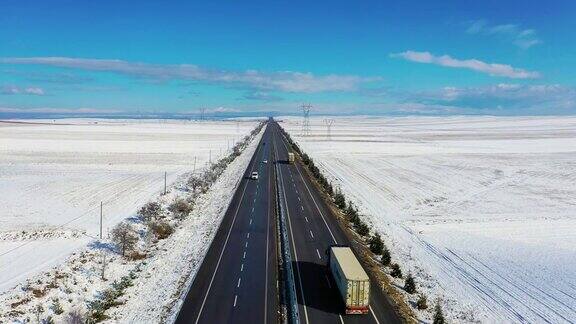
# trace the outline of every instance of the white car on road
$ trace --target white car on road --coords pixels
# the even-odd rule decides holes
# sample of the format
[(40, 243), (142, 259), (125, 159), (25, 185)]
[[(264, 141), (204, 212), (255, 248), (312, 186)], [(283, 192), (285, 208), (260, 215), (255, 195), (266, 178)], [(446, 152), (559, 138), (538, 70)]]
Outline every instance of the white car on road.
[(251, 177), (251, 179), (258, 180), (258, 172), (252, 172)]

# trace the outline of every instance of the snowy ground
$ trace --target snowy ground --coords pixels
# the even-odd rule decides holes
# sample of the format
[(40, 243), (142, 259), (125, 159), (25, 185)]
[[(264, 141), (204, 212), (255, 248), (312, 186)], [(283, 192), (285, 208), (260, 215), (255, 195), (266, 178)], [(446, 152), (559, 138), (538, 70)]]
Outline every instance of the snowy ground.
[(183, 173), (193, 171), (195, 158), (196, 169), (203, 168), (209, 158), (215, 159), (256, 126), (256, 121), (187, 122), (189, 121), (64, 119), (53, 121), (24, 121), (20, 123), (0, 122), (0, 227), (0, 292), (12, 287), (22, 280), (61, 262), (73, 252), (84, 246), (99, 233), (100, 201), (104, 203), (104, 235), (117, 222), (132, 215), (138, 207), (160, 192), (164, 185), (164, 172), (168, 172), (168, 185)]
[(457, 321), (576, 323), (576, 117), (442, 117), (358, 118), (336, 118), (329, 139), (323, 118), (312, 118), (312, 136), (301, 137), (300, 118), (285, 118), (283, 125), (302, 147), (360, 208), (366, 219), (378, 231), (384, 234), (393, 256), (405, 270), (416, 274), (420, 289), (430, 297), (442, 297), (450, 317)]

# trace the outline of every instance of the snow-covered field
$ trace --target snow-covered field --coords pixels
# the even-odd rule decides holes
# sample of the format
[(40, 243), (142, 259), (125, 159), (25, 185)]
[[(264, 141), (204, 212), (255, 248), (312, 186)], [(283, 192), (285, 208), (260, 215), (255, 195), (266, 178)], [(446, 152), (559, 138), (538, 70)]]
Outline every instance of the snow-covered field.
[(416, 275), (420, 290), (426, 292), (429, 298), (441, 297), (448, 313), (455, 321), (576, 323), (576, 117), (458, 117), (336, 118), (329, 139), (323, 118), (311, 118), (312, 131), (310, 136), (301, 136), (301, 118), (284, 118), (283, 126), (301, 146), (359, 207), (366, 220), (379, 232), (385, 235), (385, 241), (405, 272), (410, 271)]
[(209, 159), (215, 160), (226, 153), (227, 149), (256, 126), (257, 121), (207, 121), (201, 122), (153, 120), (145, 121), (123, 120), (64, 119), (54, 121), (23, 121), (24, 123), (0, 123), (0, 292), (12, 287), (26, 278), (49, 268), (62, 261), (74, 251), (82, 247), (99, 234), (100, 202), (103, 202), (103, 221), (104, 235), (117, 222), (132, 215), (138, 207), (163, 190), (164, 182), (164, 171), (168, 174), (168, 185), (186, 171), (203, 168)]

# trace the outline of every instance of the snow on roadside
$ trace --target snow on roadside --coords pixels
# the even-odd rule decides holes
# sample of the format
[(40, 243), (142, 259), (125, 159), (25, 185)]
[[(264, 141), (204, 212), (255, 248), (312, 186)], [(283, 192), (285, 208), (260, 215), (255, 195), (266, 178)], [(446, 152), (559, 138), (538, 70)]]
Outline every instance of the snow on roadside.
[[(0, 295), (0, 323), (23, 323), (32, 321), (63, 322), (71, 311), (85, 314), (91, 301), (98, 300), (112, 286), (120, 282), (122, 278), (130, 278), (131, 284), (116, 300), (114, 307), (107, 310), (108, 322), (136, 323), (149, 322), (165, 322), (170, 315), (176, 314), (181, 296), (185, 291), (198, 269), (239, 182), (251, 158), (264, 131), (264, 128), (250, 142), (240, 155), (229, 164), (207, 192), (196, 197), (193, 211), (183, 221), (176, 223), (176, 231), (168, 238), (155, 242), (140, 239), (140, 248), (146, 256), (143, 260), (127, 260), (118, 254), (113, 244), (106, 241), (91, 241), (86, 249), (72, 254), (68, 259), (54, 267), (49, 271), (38, 274)], [(164, 208), (177, 199), (186, 197), (190, 194), (186, 188), (187, 174), (178, 179), (168, 193), (157, 200)], [(44, 233), (19, 233), (5, 234), (12, 238), (28, 239), (30, 235), (43, 237)], [(129, 220), (136, 228), (142, 237), (145, 233), (145, 224), (134, 218)], [(103, 264), (105, 264), (105, 280), (101, 279)]]
[(170, 238), (160, 242), (157, 253), (152, 260), (141, 268), (143, 275), (139, 277), (128, 291), (128, 302), (111, 312), (111, 316), (120, 322), (135, 323), (164, 323), (176, 316), (184, 297), (198, 270), (223, 217), (256, 148), (264, 131), (263, 129), (241, 156), (231, 163), (206, 195), (201, 196), (197, 202), (194, 210), (175, 233)]
[[(575, 189), (576, 119), (571, 117), (422, 117), (376, 118), (338, 117), (329, 137), (320, 118), (311, 118), (313, 130), (310, 136), (299, 136), (301, 127), (295, 118), (283, 118), (285, 128), (333, 184), (341, 189), (360, 211), (363, 219), (373, 231), (381, 233), (392, 254), (392, 261), (400, 264), (403, 273), (411, 272), (415, 276), (419, 292), (426, 294), (431, 307), (438, 297), (450, 322), (536, 322), (571, 323), (576, 317), (576, 248)], [(423, 321), (430, 321), (431, 314), (417, 311)], [(404, 280), (393, 279), (394, 284), (401, 288)], [(418, 296), (405, 296), (413, 303)]]

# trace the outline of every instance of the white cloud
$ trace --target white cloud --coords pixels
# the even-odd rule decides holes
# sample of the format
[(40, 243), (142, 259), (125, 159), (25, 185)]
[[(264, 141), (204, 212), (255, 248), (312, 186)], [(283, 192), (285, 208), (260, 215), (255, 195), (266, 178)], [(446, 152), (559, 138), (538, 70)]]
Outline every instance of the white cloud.
[(469, 110), (483, 111), (497, 109), (514, 114), (534, 113), (539, 114), (557, 114), (576, 113), (576, 88), (554, 84), (548, 85), (529, 85), (502, 83), (494, 85), (477, 87), (445, 87), (436, 91), (416, 92), (405, 95), (405, 100), (409, 102), (419, 102), (424, 104), (443, 105), (449, 105)]
[(0, 58), (0, 63), (9, 64), (33, 64), (96, 71), (112, 72), (124, 75), (161, 81), (170, 80), (187, 80), (236, 85), (241, 85), (264, 90), (273, 90), (287, 92), (311, 93), (337, 91), (352, 91), (357, 89), (360, 84), (378, 80), (378, 78), (366, 78), (350, 75), (328, 75), (318, 76), (308, 73), (287, 71), (273, 72), (263, 72), (252, 70), (240, 72), (220, 70), (214, 70), (188, 64), (174, 65), (138, 63), (119, 60), (89, 59), (61, 57), (34, 57), (30, 58)]
[(124, 111), (118, 110), (105, 109), (91, 108), (54, 108), (50, 107), (28, 108), (4, 107), (0, 106), (0, 113), (14, 113), (25, 114), (27, 113), (36, 114), (40, 113), (44, 114), (114, 114), (121, 113)]
[(436, 56), (428, 52), (405, 51), (405, 52), (390, 55), (393, 57), (399, 57), (411, 61), (420, 63), (433, 64), (448, 67), (468, 69), (488, 74), (492, 76), (496, 76), (520, 79), (532, 79), (540, 77), (540, 73), (517, 68), (504, 64), (488, 63), (475, 59), (470, 59), (462, 60), (453, 58), (447, 55)]
[(466, 32), (470, 34), (478, 34), (499, 37), (523, 49), (527, 49), (543, 42), (537, 37), (535, 30), (531, 29), (525, 29), (516, 24), (489, 25), (485, 20), (477, 20), (469, 23), (469, 27), (467, 28)]
[(45, 95), (45, 93), (43, 89), (38, 87), (25, 87), (25, 88), (14, 86), (7, 86), (0, 88), (0, 94), (9, 95), (19, 95), (17, 94), (26, 95), (35, 95), (40, 96)]

